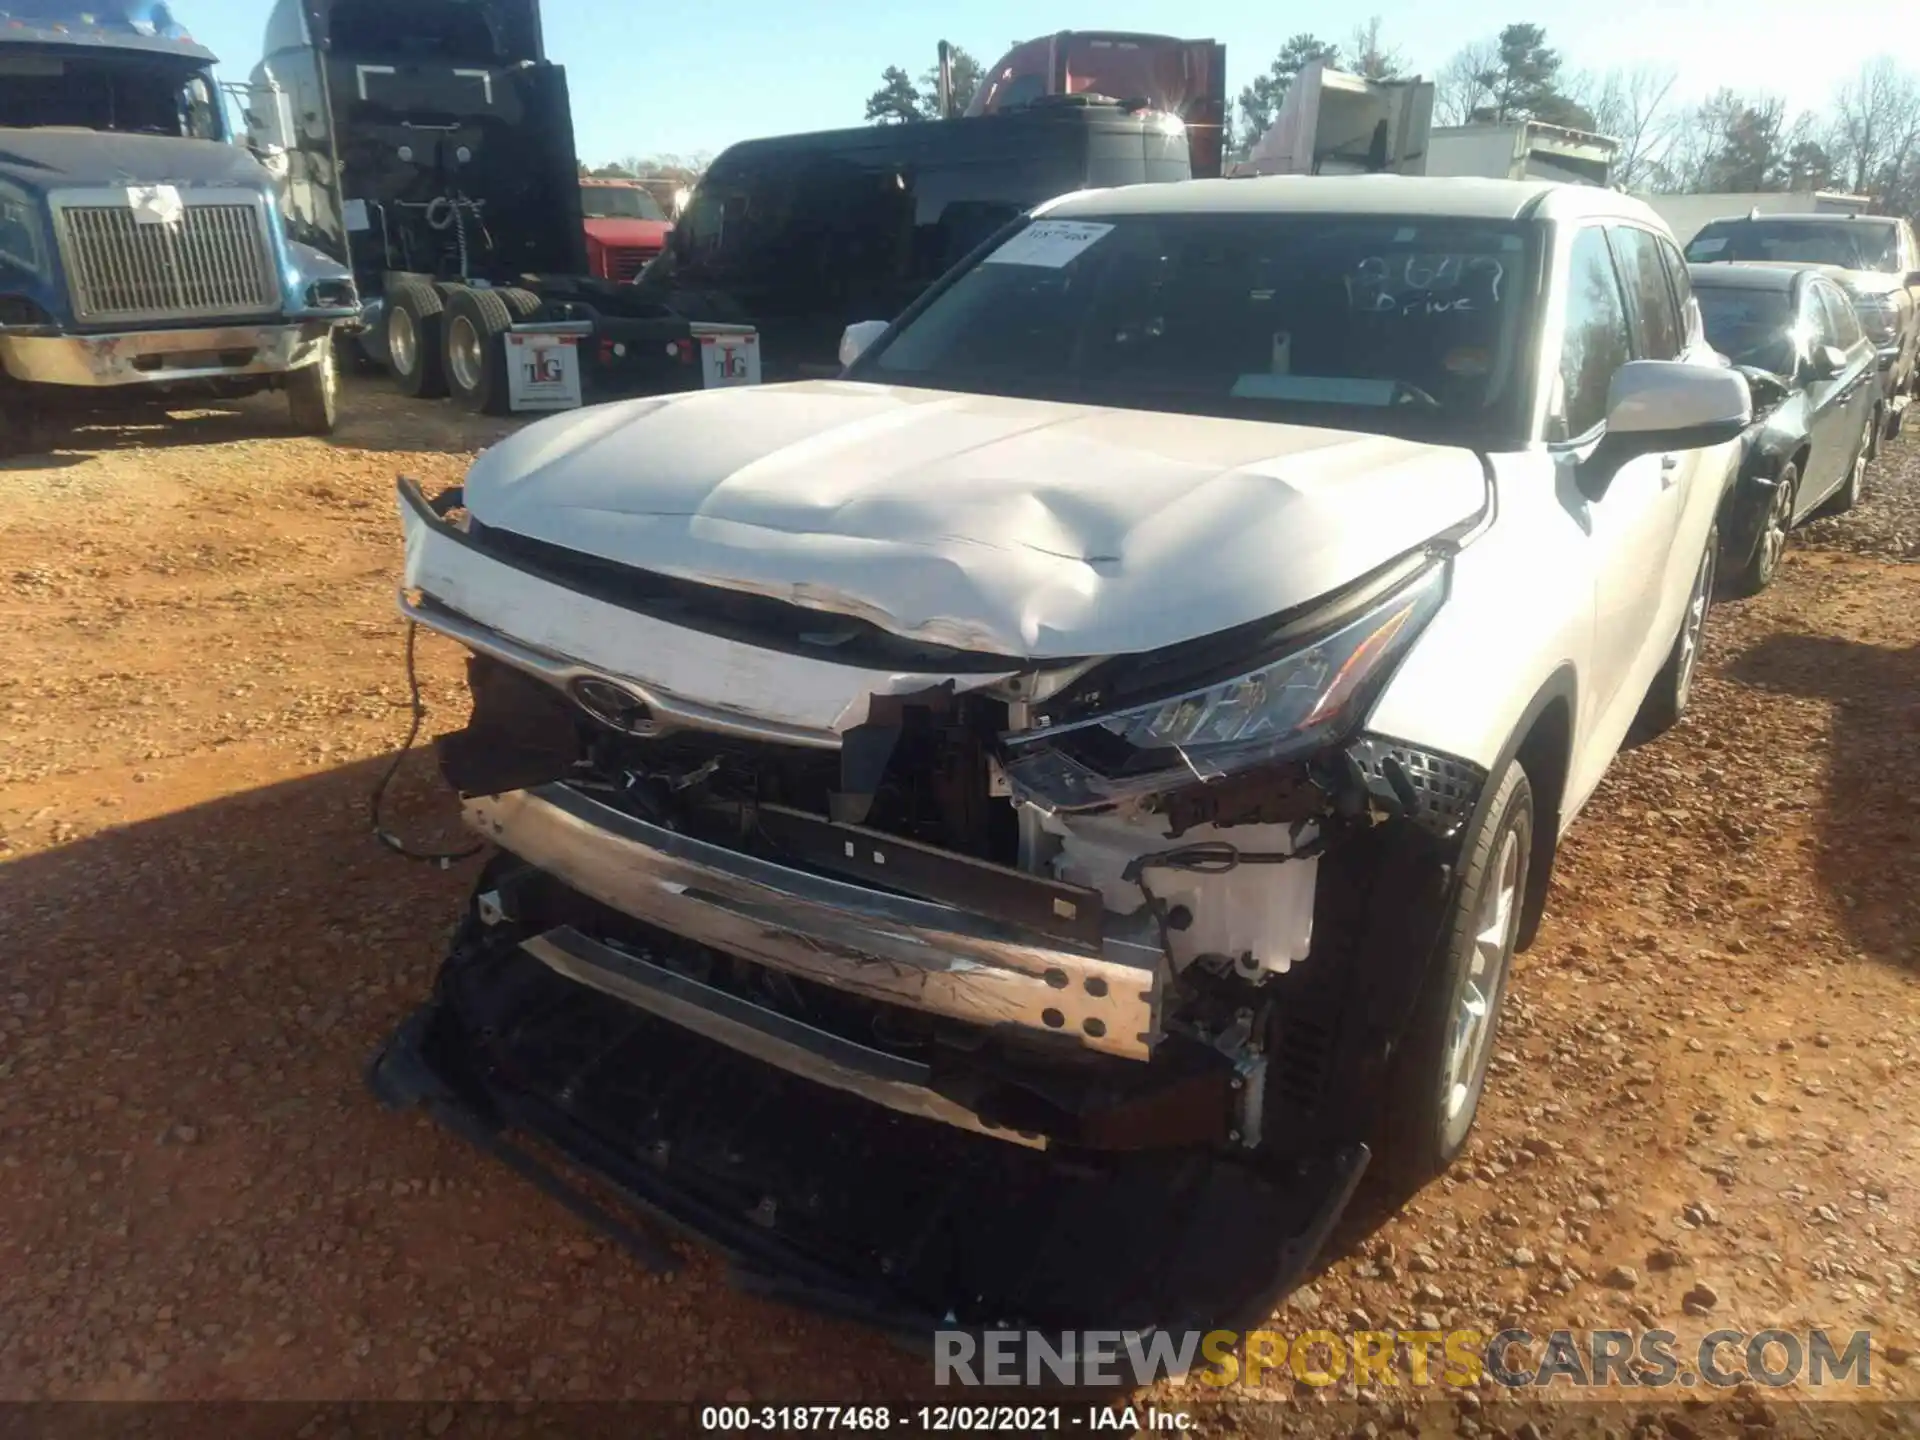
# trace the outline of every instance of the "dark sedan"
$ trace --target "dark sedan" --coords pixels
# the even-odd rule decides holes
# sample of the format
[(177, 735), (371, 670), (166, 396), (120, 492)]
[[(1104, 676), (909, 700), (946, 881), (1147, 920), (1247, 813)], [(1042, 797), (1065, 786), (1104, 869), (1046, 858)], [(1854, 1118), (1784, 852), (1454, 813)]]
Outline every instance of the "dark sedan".
[(1807, 517), (1850, 510), (1859, 499), (1881, 405), (1875, 346), (1863, 331), (1849, 297), (1825, 267), (1774, 264), (1691, 265), (1689, 269), (1709, 343), (1747, 376), (1753, 395), (1753, 419), (1740, 476), (1729, 494), (1721, 520), (1721, 572), (1732, 592), (1751, 596), (1770, 583), (1791, 530)]

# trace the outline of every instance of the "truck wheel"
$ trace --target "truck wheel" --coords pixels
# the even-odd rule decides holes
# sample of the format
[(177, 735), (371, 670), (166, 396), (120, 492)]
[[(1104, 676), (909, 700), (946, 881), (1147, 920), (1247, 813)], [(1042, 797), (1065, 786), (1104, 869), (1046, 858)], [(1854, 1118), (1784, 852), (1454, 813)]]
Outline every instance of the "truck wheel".
[(1717, 525), (1710, 531), (1672, 650), (1651, 685), (1629, 731), (1629, 744), (1640, 745), (1674, 728), (1687, 711), (1704, 635), (1705, 623), (1714, 592), (1719, 538)]
[(444, 369), (450, 394), (459, 406), (475, 413), (501, 415), (509, 409), (504, 337), (514, 322), (507, 301), (491, 290), (461, 288), (450, 294), (444, 319), (445, 351)]
[(442, 326), (444, 305), (440, 292), (432, 286), (419, 281), (404, 281), (389, 294), (386, 310), (387, 344), (391, 370), (400, 391), (413, 398), (437, 398), (446, 394), (443, 360)]
[(335, 346), (331, 343), (321, 345), (318, 360), (288, 375), (286, 388), (291, 423), (299, 434), (326, 437), (334, 432), (337, 419), (338, 373)]
[(1444, 1171), (1463, 1151), (1480, 1103), (1497, 1033), (1498, 1018), (1521, 925), (1536, 821), (1529, 779), (1518, 761), (1510, 761), (1493, 783), (1492, 797), (1478, 831), (1466, 842), (1448, 921), (1405, 1036), (1391, 1059), (1377, 1163), (1390, 1186), (1409, 1194)]
[(530, 320), (542, 307), (543, 301), (538, 295), (518, 287), (496, 288), (493, 292), (503, 300), (516, 323)]

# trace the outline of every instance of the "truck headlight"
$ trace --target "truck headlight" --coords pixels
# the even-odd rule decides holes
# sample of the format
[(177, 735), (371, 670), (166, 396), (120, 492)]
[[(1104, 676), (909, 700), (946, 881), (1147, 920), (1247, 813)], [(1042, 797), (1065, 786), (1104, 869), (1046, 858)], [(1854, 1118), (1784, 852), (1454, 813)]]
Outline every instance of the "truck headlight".
[[(1163, 785), (1169, 773), (1202, 780), (1317, 749), (1352, 728), (1446, 596), (1446, 564), (1427, 561), (1409, 578), (1317, 622), (1311, 616), (1295, 623), (1259, 661), (1202, 683), (1177, 687), (1141, 704), (1126, 704), (1064, 723), (1046, 724), (1005, 737), (1008, 777), (1032, 790), (1055, 791), (1063, 757), (1080, 780), (1066, 782), (1067, 791), (1099, 789), (1108, 797)], [(1082, 704), (1098, 707), (1098, 694), (1084, 697)], [(1069, 795), (1055, 794), (1056, 803), (1069, 803)], [(1148, 664), (1156, 669), (1165, 662), (1153, 656)]]

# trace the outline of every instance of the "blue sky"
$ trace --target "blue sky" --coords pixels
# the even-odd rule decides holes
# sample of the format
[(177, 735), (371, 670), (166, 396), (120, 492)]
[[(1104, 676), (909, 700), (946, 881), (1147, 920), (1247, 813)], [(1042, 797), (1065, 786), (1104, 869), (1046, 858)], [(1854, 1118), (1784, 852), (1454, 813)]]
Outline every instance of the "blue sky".
[[(1231, 94), (1268, 63), (1289, 34), (1306, 29), (1338, 41), (1372, 9), (1411, 66), (1430, 74), (1465, 41), (1489, 36), (1515, 19), (1541, 24), (1572, 67), (1603, 69), (1647, 59), (1680, 71), (1678, 91), (1695, 98), (1723, 85), (1784, 95), (1794, 106), (1821, 107), (1866, 54), (1879, 51), (1920, 70), (1920, 27), (1899, 0), (1604, 0), (1550, 6), (1489, 0), (1442, 4), (1376, 0), (1373, 7), (1225, 0), (1191, 8), (1137, 0), (957, 0), (939, 8), (879, 0), (684, 0), (625, 5), (618, 0), (544, 0), (549, 50), (569, 71), (580, 154), (595, 165), (625, 156), (718, 151), (737, 139), (860, 123), (864, 100), (888, 64), (901, 64), (916, 76), (931, 65), (938, 39), (951, 39), (990, 64), (1013, 41), (1062, 29), (1108, 28), (1209, 36), (1227, 45)], [(222, 57), (224, 79), (242, 79), (257, 59), (269, 0), (175, 0), (174, 11)]]

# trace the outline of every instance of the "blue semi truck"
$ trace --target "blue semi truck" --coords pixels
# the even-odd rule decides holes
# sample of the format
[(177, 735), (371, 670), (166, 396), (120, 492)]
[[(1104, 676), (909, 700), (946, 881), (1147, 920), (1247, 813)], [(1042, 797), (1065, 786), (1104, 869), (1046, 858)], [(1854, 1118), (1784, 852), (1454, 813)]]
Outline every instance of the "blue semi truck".
[(360, 314), (351, 271), (287, 233), (273, 176), (249, 150), (232, 143), (210, 53), (175, 20), (163, 0), (0, 0), (0, 454), (44, 441), (47, 422), (71, 411), (124, 402), (234, 397), (270, 389), (284, 391), (295, 428), (316, 435), (332, 431), (338, 409), (332, 330)]

